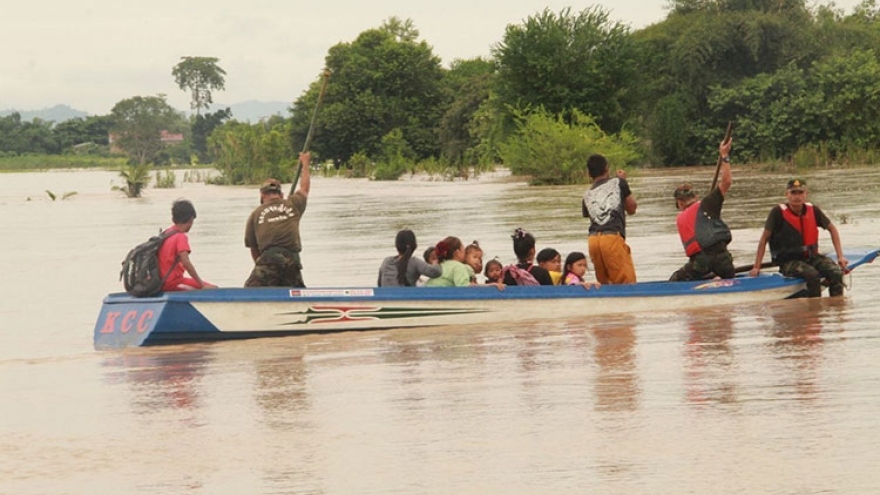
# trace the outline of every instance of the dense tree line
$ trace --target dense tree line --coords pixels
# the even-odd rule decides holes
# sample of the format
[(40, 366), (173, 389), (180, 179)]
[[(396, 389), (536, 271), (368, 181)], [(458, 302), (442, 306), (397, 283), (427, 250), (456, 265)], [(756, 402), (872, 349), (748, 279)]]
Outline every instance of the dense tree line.
[[(576, 182), (584, 178), (574, 164), (591, 151), (605, 151), (623, 165), (682, 165), (714, 162), (718, 141), (728, 121), (734, 121), (737, 160), (783, 161), (805, 150), (822, 149), (830, 161), (855, 160), (875, 151), (880, 138), (880, 60), (874, 48), (880, 41), (880, 14), (873, 0), (866, 0), (850, 13), (797, 0), (671, 0), (666, 19), (638, 31), (613, 21), (598, 5), (579, 12), (543, 10), (506, 29), (488, 59), (454, 60), (446, 69), (410, 21), (393, 18), (329, 49), (325, 61), (332, 75), (314, 131), (313, 154), (355, 174), (391, 179), (420, 167), (460, 175), (499, 162), (534, 176), (537, 182)], [(184, 57), (172, 72), (179, 87), (192, 93), (197, 115), (187, 120), (164, 114), (163, 97), (136, 97), (120, 103), (111, 115), (62, 126), (44, 122), (23, 123), (11, 117), (0, 119), (0, 151), (60, 153), (82, 138), (98, 142), (89, 132), (111, 129), (134, 135), (122, 109), (135, 103), (147, 106), (166, 128), (183, 129), (190, 154), (217, 164), (228, 183), (259, 181), (256, 172), (277, 174), (290, 167), (307, 136), (322, 82), (320, 77), (292, 103), (290, 118), (254, 124), (235, 123), (228, 111), (202, 115), (213, 90), (223, 90), (225, 74), (213, 57)], [(164, 150), (152, 146), (155, 153), (130, 150), (136, 161), (161, 162)], [(154, 135), (156, 122), (140, 121)]]
[(82, 149), (83, 153), (92, 152), (97, 149), (106, 149), (110, 129), (113, 124), (108, 116), (70, 119), (56, 125), (54, 122), (37, 119), (30, 121), (22, 121), (18, 112), (0, 118), (0, 155), (43, 154), (58, 154)]

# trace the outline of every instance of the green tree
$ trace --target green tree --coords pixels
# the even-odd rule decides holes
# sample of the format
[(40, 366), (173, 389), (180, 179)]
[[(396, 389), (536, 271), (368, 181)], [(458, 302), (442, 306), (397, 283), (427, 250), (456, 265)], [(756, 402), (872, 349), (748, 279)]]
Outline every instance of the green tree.
[(638, 158), (635, 137), (625, 131), (615, 135), (606, 134), (591, 118), (574, 109), (568, 120), (542, 110), (515, 113), (518, 131), (500, 146), (500, 156), (513, 174), (533, 176), (533, 184), (573, 184), (587, 182), (586, 164), (588, 157), (595, 153), (603, 153), (611, 162), (621, 166), (632, 162)]
[(84, 119), (80, 118), (70, 119), (55, 125), (53, 131), (62, 150), (66, 150), (83, 143), (92, 143), (103, 146), (107, 146), (108, 142), (108, 137), (113, 124), (111, 116), (90, 116)]
[(481, 106), (489, 100), (491, 88), (494, 80), (495, 68), (493, 62), (480, 58), (468, 60), (454, 60), (446, 74), (444, 84), (449, 102), (439, 124), (439, 136), (442, 156), (453, 165), (464, 166), (479, 164), (481, 156), (479, 152), (480, 137), (476, 120)]
[(215, 158), (214, 165), (222, 174), (216, 182), (226, 184), (257, 184), (269, 177), (284, 181), (292, 180), (296, 160), (290, 139), (290, 122), (282, 119), (273, 125), (266, 123), (248, 124), (233, 120), (225, 122), (214, 130), (208, 140), (209, 151)]
[(373, 177), (376, 180), (396, 180), (406, 172), (407, 163), (412, 163), (412, 152), (404, 139), (400, 129), (394, 129), (382, 138), (382, 143), (375, 169)]
[(716, 88), (731, 87), (746, 79), (772, 73), (791, 64), (803, 69), (823, 54), (823, 46), (816, 42), (811, 15), (803, 0), (673, 0), (671, 14), (663, 21), (634, 34), (641, 60), (639, 72), (642, 76), (636, 99), (641, 103), (634, 115), (645, 116), (639, 120), (639, 128), (651, 145), (654, 159), (666, 165), (713, 162), (717, 154), (718, 137), (728, 120), (738, 120), (738, 114), (720, 115), (709, 108), (709, 94)]
[(5, 117), (0, 117), (0, 151), (15, 155), (29, 153), (46, 153), (50, 154), (57, 153), (60, 149), (57, 139), (52, 130), (53, 122), (36, 118), (31, 121), (22, 121), (19, 113), (15, 112)]
[(528, 18), (520, 25), (508, 25), (502, 41), (492, 50), (498, 65), (497, 90), (501, 104), (514, 108), (544, 108), (548, 113), (565, 115), (573, 109), (592, 116), (601, 127), (612, 133), (622, 129), (627, 111), (629, 98), (628, 91), (636, 77), (637, 60), (634, 43), (627, 27), (610, 21), (608, 14), (598, 5), (574, 14), (567, 8), (556, 14), (546, 9), (541, 13)]
[(829, 57), (816, 63), (812, 70), (812, 79), (822, 100), (820, 126), (827, 131), (826, 136), (828, 140), (839, 143), (841, 151), (850, 145), (859, 148), (871, 147), (876, 148), (880, 142), (880, 63), (875, 51), (862, 49), (836, 57)]
[(181, 61), (173, 68), (172, 73), (180, 89), (191, 92), (191, 109), (195, 111), (196, 115), (200, 115), (201, 109), (207, 110), (213, 102), (212, 91), (225, 90), (225, 78), (226, 72), (218, 65), (219, 59), (214, 57), (186, 57), (181, 57)]
[(804, 146), (822, 144), (834, 157), (849, 152), (876, 148), (880, 138), (880, 64), (873, 50), (857, 50), (849, 54), (829, 57), (814, 63), (808, 70), (802, 70), (793, 64), (771, 74), (763, 74), (744, 80), (730, 88), (715, 87), (709, 98), (710, 111), (716, 116), (735, 114), (737, 118), (737, 150), (745, 157), (752, 160), (783, 158), (790, 156)]
[[(440, 118), (444, 98), (442, 82), (443, 74), (439, 58), (433, 55), (431, 47), (423, 41), (416, 41), (418, 34), (408, 21), (402, 24), (410, 26), (402, 31), (399, 26), (401, 22), (392, 17), (381, 28), (364, 31), (352, 43), (341, 43), (332, 47), (326, 58), (326, 66), (332, 73), (315, 130), (313, 148), (321, 156), (344, 164), (358, 151), (370, 156), (377, 156), (383, 137), (396, 128), (400, 129), (406, 142), (418, 159), (437, 155), (439, 148), (436, 131)], [(294, 145), (304, 142), (322, 81), (318, 78), (305, 93), (294, 103), (292, 111)]]
[(163, 150), (164, 146), (161, 140), (161, 131), (176, 132), (182, 131), (187, 126), (183, 116), (166, 102), (165, 95), (143, 97), (139, 96), (126, 99), (117, 103), (111, 111), (113, 122), (112, 132), (115, 136), (114, 144), (127, 153), (131, 162), (139, 164), (154, 163), (156, 159)]
[(207, 113), (204, 115), (196, 115), (192, 120), (192, 147), (199, 160), (203, 162), (211, 161), (208, 151), (208, 138), (213, 130), (232, 117), (231, 109), (227, 108), (211, 113)]

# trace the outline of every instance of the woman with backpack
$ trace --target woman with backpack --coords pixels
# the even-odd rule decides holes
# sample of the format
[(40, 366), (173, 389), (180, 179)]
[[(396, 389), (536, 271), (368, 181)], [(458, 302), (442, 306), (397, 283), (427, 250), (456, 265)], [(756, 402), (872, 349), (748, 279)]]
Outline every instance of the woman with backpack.
[(536, 242), (534, 236), (521, 228), (517, 228), (512, 236), (514, 253), (516, 254), (518, 260), (518, 264), (506, 266), (503, 271), (503, 282), (508, 285), (554, 285), (551, 275), (547, 270), (539, 266), (532, 265), (536, 254), (535, 246)]

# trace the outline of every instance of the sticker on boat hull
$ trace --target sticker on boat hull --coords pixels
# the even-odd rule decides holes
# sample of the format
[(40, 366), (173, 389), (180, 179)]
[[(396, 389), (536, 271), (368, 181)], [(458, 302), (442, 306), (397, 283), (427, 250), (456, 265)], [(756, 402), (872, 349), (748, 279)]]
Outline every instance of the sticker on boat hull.
[(296, 297), (371, 297), (375, 295), (373, 289), (291, 289), (289, 292), (289, 296), (293, 298)]

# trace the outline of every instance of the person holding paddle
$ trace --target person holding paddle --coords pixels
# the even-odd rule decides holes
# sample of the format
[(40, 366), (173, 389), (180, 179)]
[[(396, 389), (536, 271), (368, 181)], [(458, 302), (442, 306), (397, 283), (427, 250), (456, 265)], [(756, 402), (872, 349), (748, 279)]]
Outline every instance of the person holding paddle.
[[(785, 195), (787, 202), (773, 207), (766, 220), (764, 230), (758, 244), (755, 262), (749, 275), (755, 276), (759, 274), (767, 243), (769, 242), (773, 262), (784, 276), (801, 278), (806, 281), (808, 297), (821, 297), (821, 278), (825, 278), (829, 284), (829, 295), (834, 296), (842, 296), (844, 291), (843, 274), (849, 263), (844, 256), (838, 231), (836, 227), (819, 207), (806, 202), (807, 196), (806, 182), (800, 179), (792, 179), (787, 184)], [(818, 227), (828, 230), (837, 256), (837, 262), (819, 253), (818, 246)]]
[(720, 180), (705, 197), (699, 200), (692, 186), (687, 183), (678, 186), (674, 192), (674, 196), (679, 213), (676, 220), (678, 231), (686, 254), (689, 258), (688, 262), (670, 276), (670, 281), (683, 281), (704, 279), (710, 274), (727, 279), (732, 278), (736, 275), (732, 256), (726, 247), (732, 239), (731, 230), (721, 218), (721, 211), (725, 197), (732, 184), (730, 161), (731, 138), (728, 136), (719, 146)]
[(267, 179), (260, 188), (260, 206), (253, 211), (247, 221), (245, 235), (245, 246), (249, 248), (255, 265), (249, 277), (245, 283), (245, 287), (264, 287), (271, 286), (294, 287), (305, 287), (301, 272), (302, 268), (299, 254), (302, 248), (299, 229), (300, 221), (305, 210), (310, 187), (310, 153), (304, 152), (299, 155), (301, 175), (298, 188), (285, 200), (279, 180)]
[(615, 177), (611, 177), (607, 159), (598, 153), (588, 157), (587, 168), (592, 184), (582, 198), (582, 215), (590, 219), (588, 246), (589, 255), (594, 265), (596, 278), (600, 284), (627, 284), (636, 283), (636, 276), (630, 248), (625, 242), (626, 232), (626, 216), (636, 214), (637, 203), (626, 180), (626, 174), (622, 169), (616, 172)]

